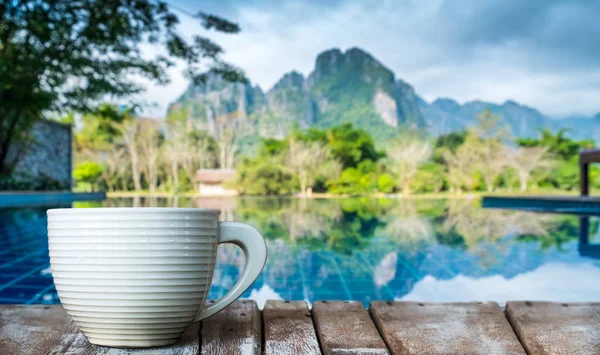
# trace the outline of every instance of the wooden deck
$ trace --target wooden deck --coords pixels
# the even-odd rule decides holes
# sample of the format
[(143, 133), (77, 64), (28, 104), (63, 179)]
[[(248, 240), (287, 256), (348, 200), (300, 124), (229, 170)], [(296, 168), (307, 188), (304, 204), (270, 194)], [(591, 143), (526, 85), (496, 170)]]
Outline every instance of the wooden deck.
[(337, 301), (315, 301), (311, 312), (305, 302), (268, 301), (261, 313), (253, 301), (238, 301), (223, 311), (201, 323), (190, 326), (176, 344), (170, 347), (136, 350), (103, 348), (91, 345), (72, 323), (60, 306), (26, 305), (0, 306), (0, 353), (4, 355), (17, 354), (107, 354), (111, 355), (158, 354), (184, 355), (201, 354), (330, 354), (526, 354), (600, 354), (600, 303), (564, 304), (541, 302), (508, 302), (505, 312), (495, 302), (455, 303), (439, 304), (411, 302), (373, 301), (368, 310), (359, 302)]

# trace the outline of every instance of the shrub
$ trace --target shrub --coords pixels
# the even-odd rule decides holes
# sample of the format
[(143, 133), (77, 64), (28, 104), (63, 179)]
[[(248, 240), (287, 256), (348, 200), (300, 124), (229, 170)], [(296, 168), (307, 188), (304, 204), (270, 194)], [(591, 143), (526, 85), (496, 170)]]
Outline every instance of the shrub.
[(382, 173), (377, 179), (377, 190), (384, 193), (390, 193), (394, 192), (395, 187), (398, 183), (393, 179), (391, 175), (387, 173)]
[(270, 161), (259, 158), (253, 159), (245, 159), (238, 167), (237, 174), (234, 180), (226, 184), (226, 186), (236, 188), (241, 195), (283, 195), (290, 194), (298, 190), (298, 183), (296, 178), (283, 167)]
[(81, 182), (85, 183), (90, 184), (92, 191), (99, 178), (103, 171), (103, 166), (98, 163), (89, 161), (84, 161), (76, 167), (73, 173), (73, 176), (76, 182)]
[(431, 162), (422, 165), (417, 172), (411, 184), (411, 188), (414, 192), (421, 193), (436, 193), (441, 191), (446, 182), (444, 177), (445, 175), (444, 167), (436, 163)]

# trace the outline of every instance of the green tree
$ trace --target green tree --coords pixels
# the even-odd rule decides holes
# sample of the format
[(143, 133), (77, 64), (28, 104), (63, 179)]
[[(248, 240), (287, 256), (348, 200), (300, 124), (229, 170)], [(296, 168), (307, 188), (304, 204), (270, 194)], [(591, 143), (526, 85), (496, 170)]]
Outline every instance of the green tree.
[[(544, 148), (552, 157), (556, 159), (555, 168), (548, 171), (538, 171), (532, 175), (538, 181), (540, 186), (549, 186), (569, 190), (575, 188), (579, 183), (579, 152), (584, 149), (589, 149), (594, 147), (594, 142), (590, 140), (574, 140), (566, 136), (569, 130), (563, 129), (554, 133), (549, 129), (545, 128), (540, 130), (540, 134), (539, 138), (518, 139), (517, 143), (520, 147), (531, 148)], [(590, 178), (593, 180), (597, 174), (597, 170), (593, 168), (590, 172)]]
[(376, 150), (374, 140), (367, 132), (359, 128), (355, 128), (352, 124), (347, 123), (324, 130), (316, 129), (309, 129), (305, 131), (295, 132), (291, 135), (301, 141), (319, 141), (330, 148), (334, 157), (341, 162), (343, 168), (356, 167), (364, 160), (376, 161), (383, 155)]
[(449, 186), (459, 195), (462, 191), (462, 187), (472, 188), (474, 184), (473, 174), (475, 169), (476, 159), (476, 154), (471, 144), (464, 144), (457, 148), (455, 152), (448, 150), (445, 151), (443, 156), (447, 169), (447, 175), (446, 175)]
[(335, 194), (342, 194), (354, 196), (367, 194), (374, 192), (378, 185), (377, 166), (370, 160), (365, 160), (359, 164), (356, 168), (351, 167), (343, 170), (340, 177), (327, 182), (328, 191)]
[(287, 169), (276, 162), (259, 157), (251, 159), (245, 159), (238, 165), (236, 177), (232, 183), (231, 181), (231, 186), (238, 190), (241, 195), (285, 195), (290, 194), (298, 189), (298, 181)]
[(517, 139), (517, 145), (524, 147), (546, 147), (552, 155), (562, 160), (569, 160), (578, 157), (579, 152), (583, 149), (589, 149), (594, 147), (594, 142), (591, 140), (582, 140), (578, 141), (567, 137), (568, 129), (562, 129), (553, 134), (551, 130), (547, 128), (539, 129), (540, 135), (539, 139), (531, 138)]
[(457, 132), (453, 132), (443, 135), (438, 136), (435, 141), (434, 146), (434, 151), (432, 159), (437, 163), (443, 163), (443, 156), (445, 151), (449, 151), (453, 153), (464, 143), (468, 134), (469, 133), (465, 130)]
[(425, 141), (407, 139), (403, 139), (387, 151), (392, 162), (391, 164), (391, 168), (398, 177), (399, 183), (403, 194), (407, 196), (410, 192), (410, 186), (419, 168), (424, 162), (430, 158), (431, 154), (431, 147), (429, 143)]
[(538, 169), (542, 169), (550, 167), (552, 163), (550, 159), (547, 156), (547, 147), (517, 147), (510, 155), (511, 159), (509, 164), (514, 168), (519, 180), (521, 191), (527, 191), (527, 185), (531, 177), (532, 172)]
[(444, 167), (441, 165), (434, 162), (429, 162), (422, 165), (416, 173), (415, 178), (412, 180), (410, 189), (418, 193), (436, 193), (440, 192), (446, 183)]
[(283, 164), (298, 177), (301, 193), (305, 196), (310, 196), (313, 188), (317, 180), (321, 177), (327, 179), (337, 177), (341, 169), (340, 164), (334, 157), (331, 151), (327, 146), (317, 142), (301, 142), (291, 138), (287, 154)]
[(382, 173), (377, 179), (377, 189), (379, 192), (388, 193), (392, 193), (397, 185), (397, 182), (390, 174), (386, 173)]
[(508, 164), (508, 157), (509, 153), (506, 146), (503, 141), (508, 139), (508, 129), (504, 126), (500, 126), (500, 116), (494, 115), (491, 111), (486, 109), (481, 114), (477, 116), (477, 124), (467, 136), (465, 143), (472, 145), (476, 158), (475, 166), (486, 186), (488, 192), (492, 192), (499, 177), (505, 170)]
[[(90, 150), (112, 150), (114, 145), (121, 138), (121, 133), (118, 129), (117, 126), (126, 120), (131, 119), (134, 113), (134, 107), (128, 107), (118, 108), (116, 105), (104, 103), (82, 117), (82, 126), (74, 135), (74, 139), (75, 149), (79, 151)], [(74, 115), (70, 112), (66, 117)]]
[[(0, 5), (0, 174), (9, 174), (16, 161), (7, 161), (8, 151), (12, 142), (24, 138), (33, 121), (42, 117), (47, 113), (67, 110), (90, 111), (96, 102), (106, 96), (121, 98), (143, 91), (143, 86), (136, 82), (139, 76), (161, 84), (168, 82), (167, 68), (173, 64), (173, 59), (184, 60), (188, 65), (187, 74), (195, 81), (202, 81), (207, 75), (199, 73), (200, 65), (205, 65), (228, 80), (245, 80), (242, 72), (221, 59), (222, 48), (205, 36), (196, 35), (188, 42), (176, 29), (179, 19), (169, 9), (167, 3), (159, 0), (93, 0), (83, 1), (61, 0), (30, 0), (26, 1), (3, 1)], [(240, 30), (238, 25), (219, 17), (200, 11), (196, 16), (205, 30), (214, 30), (227, 33), (235, 33)], [(147, 43), (164, 46), (156, 57), (147, 59), (142, 53), (141, 45)]]
[(73, 172), (73, 176), (76, 181), (90, 184), (93, 191), (94, 190), (98, 180), (102, 173), (103, 169), (102, 165), (95, 162), (85, 161), (78, 165)]
[(263, 138), (260, 143), (259, 152), (259, 156), (269, 157), (273, 157), (280, 156), (286, 152), (289, 145), (287, 140), (280, 140), (273, 138)]

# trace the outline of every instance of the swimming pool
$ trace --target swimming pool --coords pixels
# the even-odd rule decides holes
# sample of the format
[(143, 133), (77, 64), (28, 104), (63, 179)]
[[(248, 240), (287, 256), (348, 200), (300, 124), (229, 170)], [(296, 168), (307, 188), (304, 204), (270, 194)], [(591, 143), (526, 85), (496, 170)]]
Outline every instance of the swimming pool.
[[(478, 201), (458, 200), (344, 199), (310, 200), (268, 198), (235, 198), (231, 199), (109, 199), (102, 202), (74, 203), (75, 208), (102, 206), (157, 206), (208, 207), (221, 209), (221, 220), (236, 220), (254, 225), (266, 236), (270, 256), (262, 275), (244, 295), (261, 304), (267, 299), (304, 300), (311, 301), (328, 299), (359, 300), (367, 305), (370, 300), (469, 301), (493, 300), (502, 304), (508, 300), (600, 301), (600, 284), (591, 280), (600, 280), (600, 251), (592, 244), (600, 243), (598, 218), (513, 211), (482, 209)], [(0, 209), (0, 303), (59, 303), (49, 269), (46, 228), (46, 210), (57, 206)], [(219, 246), (216, 271), (209, 298), (219, 298), (231, 287), (241, 272), (244, 260), (241, 251), (232, 245)]]

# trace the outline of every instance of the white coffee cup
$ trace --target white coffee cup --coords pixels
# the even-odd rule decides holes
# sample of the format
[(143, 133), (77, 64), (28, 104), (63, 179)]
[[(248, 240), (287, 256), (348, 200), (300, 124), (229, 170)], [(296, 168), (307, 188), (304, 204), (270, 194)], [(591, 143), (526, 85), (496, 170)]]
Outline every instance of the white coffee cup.
[[(146, 347), (172, 345), (191, 322), (197, 322), (219, 311), (241, 296), (259, 276), (266, 262), (267, 250), (263, 236), (253, 227), (240, 223), (218, 221), (219, 210), (190, 208), (99, 208), (81, 209), (70, 208), (48, 210), (48, 234), (51, 268), (58, 295), (64, 308), (92, 344), (115, 347)], [(217, 247), (221, 243), (237, 244), (246, 254), (245, 268), (239, 279), (223, 298), (209, 305), (205, 303), (214, 272)]]

